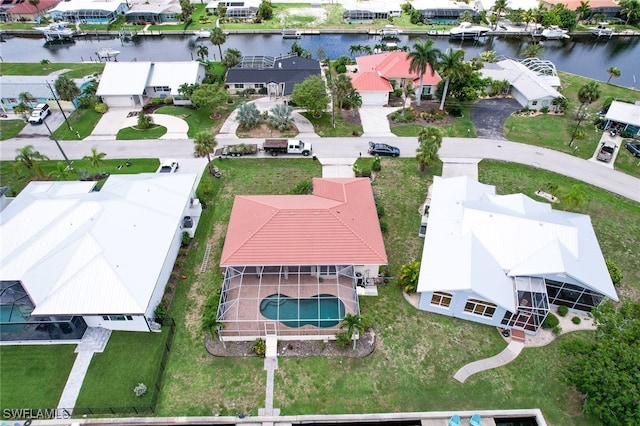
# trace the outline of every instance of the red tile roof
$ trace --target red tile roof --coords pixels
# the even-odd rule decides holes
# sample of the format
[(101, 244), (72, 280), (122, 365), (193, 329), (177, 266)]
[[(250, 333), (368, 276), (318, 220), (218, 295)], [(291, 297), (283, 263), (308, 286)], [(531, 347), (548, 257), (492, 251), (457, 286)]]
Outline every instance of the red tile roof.
[(352, 74), (346, 74), (351, 78), (353, 87), (358, 91), (378, 91), (391, 92), (393, 88), (389, 81), (381, 77), (376, 72), (359, 72)]
[(235, 198), (219, 266), (269, 266), (292, 265), (357, 264), (387, 265), (387, 259), (370, 182), (365, 178), (335, 178), (331, 179), (313, 178), (313, 195), (273, 195), (239, 196)]
[(24, 2), (16, 5), (9, 10), (8, 13), (15, 14), (34, 14), (40, 11), (45, 11), (54, 7), (58, 5), (62, 0), (40, 0), (40, 2), (35, 6), (27, 2)]
[[(418, 74), (414, 72), (409, 72), (410, 60), (407, 52), (399, 52), (395, 51), (372, 55), (361, 56), (356, 58), (358, 73), (374, 72), (388, 80), (404, 78), (410, 78), (414, 79), (417, 85)], [(432, 76), (430, 66), (428, 66), (423, 78), (423, 85), (437, 85), (442, 79), (436, 71)]]

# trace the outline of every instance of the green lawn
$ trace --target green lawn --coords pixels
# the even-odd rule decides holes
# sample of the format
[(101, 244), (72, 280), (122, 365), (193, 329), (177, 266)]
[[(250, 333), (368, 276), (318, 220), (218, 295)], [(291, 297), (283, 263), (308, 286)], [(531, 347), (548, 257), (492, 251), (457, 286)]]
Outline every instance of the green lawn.
[(53, 131), (53, 136), (59, 140), (79, 140), (77, 133), (80, 133), (80, 138), (84, 138), (90, 135), (93, 131), (103, 115), (91, 108), (89, 109), (77, 109), (70, 114), (67, 113), (67, 118), (72, 130), (63, 122), (58, 128)]
[(157, 139), (166, 134), (167, 128), (163, 126), (159, 125), (155, 125), (148, 129), (139, 129), (134, 126), (125, 128), (119, 130), (116, 136), (116, 140), (126, 140), (149, 139)]
[(14, 137), (24, 128), (26, 124), (24, 120), (19, 119), (17, 120), (0, 120), (0, 140), (6, 140)]
[[(445, 126), (436, 125), (435, 127), (441, 128), (444, 137), (476, 137), (475, 128), (470, 118), (470, 107), (464, 107), (462, 111), (463, 116), (459, 118), (455, 118), (452, 124)], [(424, 126), (410, 123), (406, 123), (398, 126), (391, 127), (391, 132), (397, 136), (402, 137), (417, 137)]]
[(34, 408), (56, 408), (60, 398), (69, 373), (76, 358), (75, 345), (45, 345), (23, 346), (0, 346), (0, 381), (1, 385), (0, 400), (0, 405), (3, 409)]
[[(103, 353), (96, 353), (93, 357), (76, 404), (77, 408), (98, 407), (144, 407), (151, 406), (154, 393), (154, 389), (165, 342), (169, 331), (169, 327), (164, 327), (162, 333), (118, 332), (113, 332)], [(137, 397), (132, 390), (140, 383), (144, 383), (148, 389), (145, 395)]]
[(619, 148), (619, 152), (616, 159), (615, 164), (615, 168), (620, 171), (633, 176), (640, 178), (640, 158), (633, 156), (625, 147), (625, 143), (624, 140)]
[(194, 138), (197, 133), (201, 131), (211, 130), (215, 134), (226, 120), (228, 116), (239, 104), (223, 104), (219, 109), (220, 116), (216, 118), (211, 118), (211, 112), (204, 109), (196, 109), (188, 107), (172, 106), (164, 106), (155, 111), (154, 113), (172, 115), (181, 118), (186, 121), (189, 126), (188, 135), (189, 138)]
[(325, 112), (322, 113), (321, 117), (317, 118), (313, 117), (311, 113), (307, 112), (300, 113), (313, 124), (315, 133), (322, 137), (347, 137), (358, 136), (363, 133), (363, 129), (361, 125), (353, 125), (346, 122), (339, 111), (336, 111), (335, 116), (335, 129), (332, 125), (332, 114)]
[(51, 74), (53, 72), (65, 69), (70, 69), (64, 75), (70, 78), (78, 78), (97, 73), (102, 73), (105, 63), (48, 63), (44, 64), (38, 63), (2, 63), (1, 68), (3, 75), (25, 75), (42, 76)]

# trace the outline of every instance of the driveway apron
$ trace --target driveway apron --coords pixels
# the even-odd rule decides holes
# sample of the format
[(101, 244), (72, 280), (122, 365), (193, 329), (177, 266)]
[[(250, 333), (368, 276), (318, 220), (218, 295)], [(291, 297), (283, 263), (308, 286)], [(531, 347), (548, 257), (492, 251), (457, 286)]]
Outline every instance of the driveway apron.
[(504, 124), (507, 118), (514, 112), (522, 108), (515, 99), (509, 98), (493, 98), (479, 101), (471, 108), (471, 119), (475, 127), (479, 137), (490, 139), (502, 140), (506, 140), (503, 133)]
[(394, 137), (395, 135), (391, 132), (387, 116), (400, 108), (398, 107), (361, 107), (359, 110), (363, 131), (362, 137), (368, 138), (375, 137)]

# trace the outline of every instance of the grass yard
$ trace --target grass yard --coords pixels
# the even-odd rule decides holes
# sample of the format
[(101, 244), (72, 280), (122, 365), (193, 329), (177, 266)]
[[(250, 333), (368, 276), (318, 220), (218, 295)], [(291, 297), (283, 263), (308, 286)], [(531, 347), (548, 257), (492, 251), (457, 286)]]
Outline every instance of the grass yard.
[(68, 121), (73, 130), (70, 130), (68, 126), (63, 122), (58, 128), (53, 131), (53, 136), (59, 140), (78, 140), (77, 131), (83, 139), (91, 134), (102, 117), (104, 116), (93, 109), (77, 109), (67, 116)]
[(619, 148), (619, 152), (616, 158), (615, 164), (615, 168), (620, 171), (633, 176), (640, 178), (640, 158), (633, 156), (625, 147), (623, 142)]
[[(476, 137), (475, 128), (470, 118), (470, 107), (464, 107), (462, 111), (463, 116), (454, 120), (452, 124), (444, 126), (437, 125), (437, 121), (435, 124), (429, 124), (441, 129), (444, 137)], [(391, 127), (391, 132), (397, 136), (402, 137), (418, 137), (419, 133), (426, 126), (408, 123)]]
[(313, 117), (311, 113), (307, 112), (301, 112), (301, 115), (308, 119), (313, 125), (315, 133), (322, 137), (349, 137), (361, 135), (363, 131), (362, 125), (349, 124), (342, 115), (341, 111), (336, 111), (335, 116), (335, 129), (332, 125), (332, 114), (325, 112), (318, 118)]
[[(76, 408), (132, 407), (130, 406), (143, 407), (151, 406), (158, 371), (169, 329), (164, 327), (162, 333), (118, 332), (113, 332), (103, 353), (96, 353), (93, 357), (76, 403)], [(148, 389), (143, 396), (137, 397), (132, 390), (140, 383), (144, 383)]]
[(19, 119), (17, 120), (0, 120), (0, 140), (5, 140), (10, 139), (18, 135), (20, 131), (24, 128), (26, 124), (24, 120)]
[(210, 117), (210, 111), (201, 108), (197, 109), (187, 107), (169, 106), (165, 106), (158, 109), (153, 113), (172, 115), (181, 118), (186, 121), (189, 126), (188, 135), (189, 138), (194, 138), (199, 131), (211, 130), (215, 135), (224, 123), (229, 115), (238, 105), (234, 104), (225, 104), (220, 106), (218, 112), (221, 116), (215, 119)]
[(36, 345), (32, 346), (0, 346), (0, 381), (2, 390), (0, 394), (0, 405), (3, 409), (20, 408), (47, 409), (57, 407), (60, 398), (69, 373), (76, 358), (75, 345)]
[(1, 69), (3, 75), (17, 75), (40, 76), (44, 76), (60, 70), (66, 69), (70, 70), (63, 74), (70, 78), (79, 78), (97, 73), (102, 73), (105, 63), (48, 63), (44, 64), (38, 63), (2, 63)]
[(157, 139), (166, 134), (167, 132), (167, 128), (163, 126), (159, 125), (154, 125), (148, 129), (139, 129), (134, 126), (125, 128), (119, 130), (116, 136), (116, 140), (127, 140), (150, 139)]

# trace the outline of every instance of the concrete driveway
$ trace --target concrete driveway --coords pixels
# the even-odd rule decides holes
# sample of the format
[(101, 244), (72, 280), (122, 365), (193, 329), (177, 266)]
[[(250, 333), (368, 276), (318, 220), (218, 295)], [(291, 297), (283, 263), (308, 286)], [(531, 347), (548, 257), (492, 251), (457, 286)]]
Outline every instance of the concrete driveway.
[(390, 137), (396, 136), (391, 132), (387, 116), (401, 108), (399, 107), (386, 107), (364, 106), (359, 109), (360, 117), (363, 128), (363, 138)]
[[(85, 140), (113, 140), (120, 129), (136, 125), (137, 121), (137, 115), (132, 114), (140, 110), (135, 108), (132, 107), (128, 108), (111, 108), (105, 113), (96, 126), (91, 134)], [(188, 125), (185, 121), (177, 117), (165, 114), (150, 114), (155, 124), (161, 125), (167, 128), (167, 133), (159, 138), (172, 140), (179, 139), (187, 139)]]
[[(47, 129), (48, 125), (52, 132), (56, 130), (60, 126), (64, 125), (64, 117), (61, 111), (52, 110), (52, 113), (43, 121), (47, 124), (33, 124), (27, 123), (17, 136), (19, 138), (39, 137), (44, 136), (48, 137), (51, 135)], [(66, 110), (67, 117), (71, 112)]]
[(501, 140), (506, 140), (503, 133), (504, 122), (512, 113), (522, 108), (516, 100), (511, 98), (492, 98), (479, 101), (471, 108), (471, 119), (476, 129), (478, 136), (483, 138)]

